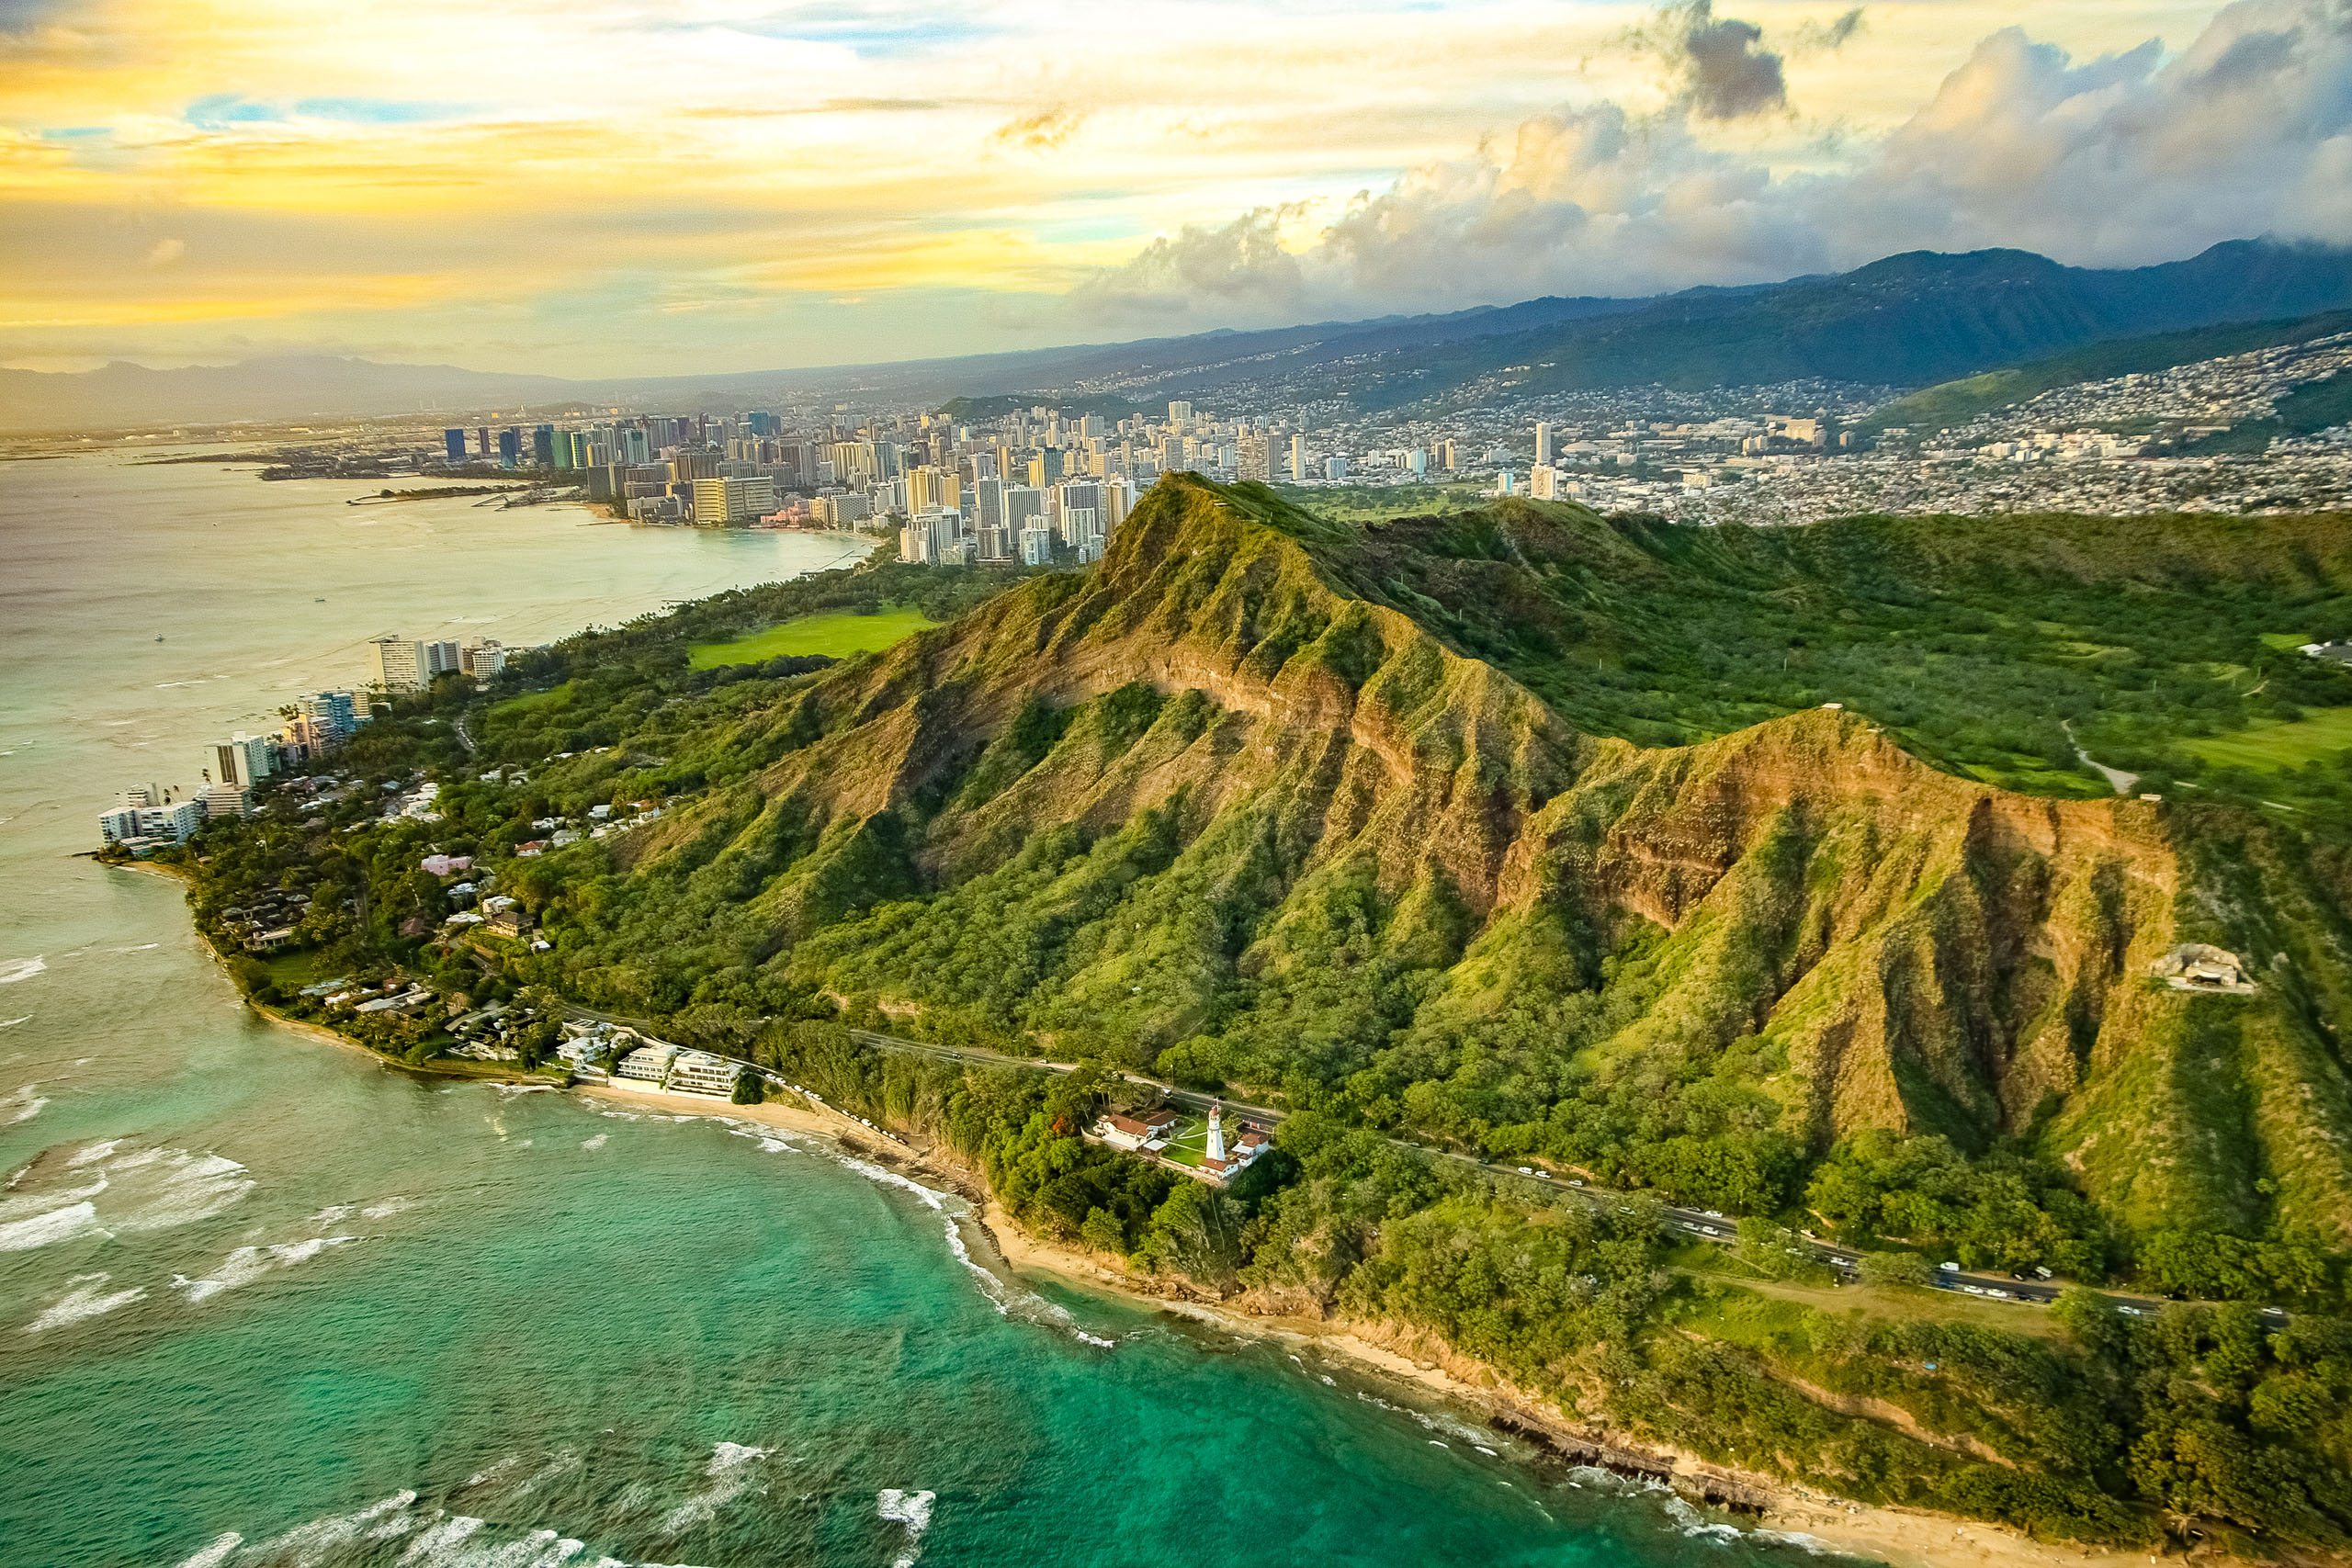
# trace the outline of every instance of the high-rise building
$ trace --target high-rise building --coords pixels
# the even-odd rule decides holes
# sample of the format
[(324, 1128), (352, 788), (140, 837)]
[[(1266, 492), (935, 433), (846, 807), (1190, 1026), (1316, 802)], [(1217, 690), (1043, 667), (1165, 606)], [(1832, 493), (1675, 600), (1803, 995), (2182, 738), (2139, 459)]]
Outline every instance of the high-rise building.
[(1039, 524), (1033, 524), (1019, 530), (1018, 538), (1021, 562), (1025, 566), (1035, 567), (1052, 564), (1054, 536), (1052, 531)]
[(519, 465), (521, 451), (521, 432), (514, 427), (507, 427), (498, 432), (498, 452), (502, 466), (511, 468)]
[(437, 675), (460, 671), (462, 653), (459, 643), (454, 640), (439, 640), (422, 643), (424, 674), (428, 685)]
[(355, 694), (348, 692), (322, 692), (300, 698), (298, 704), (299, 716), (315, 729), (338, 741), (352, 735), (363, 720)]
[(492, 457), (492, 442), (491, 426), (483, 425), (478, 429), (479, 445), (477, 453), (481, 458), (487, 460)]
[(425, 690), (429, 683), (423, 643), (387, 635), (370, 640), (374, 684), (388, 693), (412, 693)]
[(1192, 402), (1185, 400), (1171, 400), (1168, 406), (1168, 422), (1170, 427), (1180, 432), (1192, 421), (1193, 410)]
[(1548, 467), (1553, 463), (1554, 454), (1553, 429), (1548, 422), (1538, 422), (1534, 427), (1534, 464), (1540, 467)]
[(480, 642), (468, 644), (461, 649), (461, 663), (464, 672), (479, 679), (488, 678), (501, 673), (505, 666), (507, 651), (501, 643), (493, 639), (485, 639)]
[(852, 441), (831, 443), (828, 453), (833, 467), (834, 482), (846, 488), (861, 489), (874, 482), (878, 474), (876, 449), (871, 442)]
[(269, 777), (275, 772), (276, 753), (274, 742), (266, 737), (256, 737), (239, 732), (230, 740), (215, 744), (215, 778), (220, 784), (248, 788)]
[(1242, 434), (1238, 440), (1235, 465), (1238, 479), (1271, 484), (1273, 479), (1273, 438), (1261, 432)]
[(1307, 478), (1306, 444), (1303, 433), (1295, 433), (1291, 438), (1289, 461), (1290, 478), (1295, 482), (1302, 481)]
[(752, 521), (777, 508), (777, 495), (774, 480), (763, 475), (741, 475), (695, 479), (691, 489), (694, 519), (697, 524), (724, 525)]
[(452, 464), (463, 464), (466, 457), (465, 432), (462, 428), (454, 427), (444, 430), (445, 450), (447, 460)]
[(536, 465), (542, 469), (552, 469), (555, 466), (555, 433), (551, 425), (540, 424), (533, 432), (533, 458)]
[(1550, 463), (1539, 463), (1530, 470), (1528, 494), (1532, 499), (1545, 500), (1556, 499), (1558, 470)]

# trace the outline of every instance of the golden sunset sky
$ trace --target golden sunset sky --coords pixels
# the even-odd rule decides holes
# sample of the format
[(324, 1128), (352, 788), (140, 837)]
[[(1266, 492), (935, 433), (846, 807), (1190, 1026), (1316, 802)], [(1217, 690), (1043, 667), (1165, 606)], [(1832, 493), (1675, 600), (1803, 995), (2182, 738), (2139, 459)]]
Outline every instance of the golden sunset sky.
[(2053, 0), (2028, 6), (1930, 0), (1847, 6), (1735, 0), (1674, 8), (1599, 4), (993, 3), (954, 5), (553, 2), (0, 0), (0, 364), (53, 370), (119, 356), (162, 366), (311, 349), (571, 375), (711, 371), (881, 360), (1586, 293), (1632, 294), (1850, 266), (1896, 250), (2012, 244), (2101, 265), (2168, 259), (2239, 234), (2352, 238), (2352, 25), (2334, 0)]

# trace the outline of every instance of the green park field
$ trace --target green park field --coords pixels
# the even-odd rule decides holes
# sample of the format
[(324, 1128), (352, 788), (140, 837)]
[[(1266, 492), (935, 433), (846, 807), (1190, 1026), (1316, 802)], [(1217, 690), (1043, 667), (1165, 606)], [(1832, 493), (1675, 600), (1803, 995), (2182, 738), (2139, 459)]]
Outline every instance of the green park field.
[(914, 607), (887, 606), (874, 614), (831, 613), (802, 616), (729, 642), (692, 644), (689, 648), (690, 665), (695, 669), (759, 662), (784, 656), (824, 655), (838, 658), (888, 648), (905, 637), (937, 624)]

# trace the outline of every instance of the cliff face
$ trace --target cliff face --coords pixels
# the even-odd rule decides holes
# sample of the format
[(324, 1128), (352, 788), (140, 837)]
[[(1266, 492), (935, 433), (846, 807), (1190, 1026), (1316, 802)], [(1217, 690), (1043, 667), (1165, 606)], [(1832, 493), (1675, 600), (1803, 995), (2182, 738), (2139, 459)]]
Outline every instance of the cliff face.
[(1767, 1122), (1814, 1150), (1862, 1127), (1945, 1133), (1966, 1149), (2039, 1126), (2098, 1193), (2137, 1213), (2256, 1218), (2256, 1186), (2292, 1160), (2298, 1217), (2352, 1237), (2344, 1072), (2324, 1021), (2341, 955), (2312, 949), (2250, 998), (2188, 997), (2150, 984), (2154, 960), (2189, 933), (2245, 951), (2260, 970), (2286, 945), (2245, 913), (2266, 907), (2263, 873), (2218, 906), (2178, 840), (2184, 818), (2143, 801), (2032, 799), (1929, 769), (1856, 712), (1804, 711), (1693, 746), (1647, 749), (1578, 733), (1517, 681), (1349, 588), (1318, 525), (1257, 491), (1227, 491), (1180, 476), (1157, 487), (1089, 578), (1031, 579), (956, 622), (821, 677), (765, 723), (793, 744), (756, 784), (650, 840), (634, 870), (753, 904), (778, 931), (775, 963), (839, 990), (873, 993), (984, 1034), (1029, 1033), (1307, 1100), (1329, 1097), (1443, 1136), (1544, 1122), (1574, 1086), (1713, 1086), (1726, 1125)]

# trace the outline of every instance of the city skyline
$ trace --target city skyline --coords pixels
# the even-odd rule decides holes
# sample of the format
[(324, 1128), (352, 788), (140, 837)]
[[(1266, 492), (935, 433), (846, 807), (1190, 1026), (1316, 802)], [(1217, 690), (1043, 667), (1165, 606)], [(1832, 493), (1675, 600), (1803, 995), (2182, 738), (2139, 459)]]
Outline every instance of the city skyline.
[(1636, 294), (1848, 267), (1897, 249), (2018, 245), (2079, 265), (2142, 265), (2238, 235), (2352, 238), (2352, 111), (2343, 92), (2352, 38), (2328, 6), (2289, 0), (2035, 7), (1918, 4), (1288, 7), (1180, 5), (1118, 16), (1046, 4), (948, 8), (702, 4), (663, 11), (407, 7), (51, 6), (0, 6), (6, 244), (0, 258), (0, 364), (69, 370), (117, 356), (161, 367), (311, 349), (562, 375), (656, 374), (856, 363), (1498, 303), (1549, 293)]

